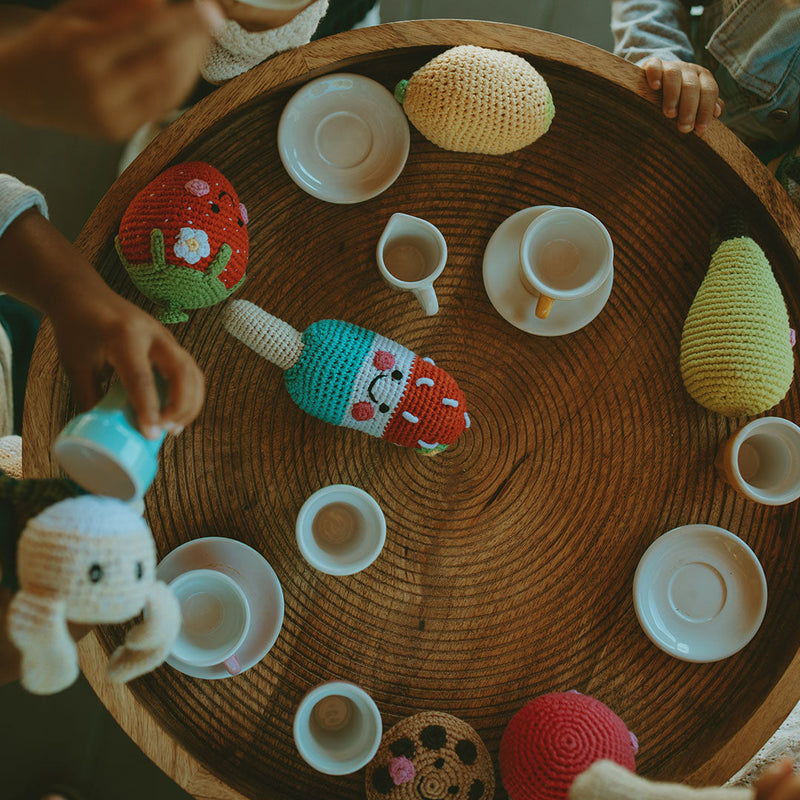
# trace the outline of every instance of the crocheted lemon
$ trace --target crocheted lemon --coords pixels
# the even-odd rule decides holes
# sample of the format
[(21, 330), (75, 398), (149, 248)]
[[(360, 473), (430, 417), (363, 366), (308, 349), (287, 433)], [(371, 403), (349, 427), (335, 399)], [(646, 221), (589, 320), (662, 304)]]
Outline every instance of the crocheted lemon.
[(395, 96), (403, 105), (409, 119), (422, 135), (441, 148), (454, 151), (489, 154), (505, 154), (526, 147), (548, 131), (555, 113), (552, 96), (544, 78), (526, 61), (515, 54), (469, 45), (451, 48), (433, 59), (415, 72), (409, 80), (400, 81), (395, 88)]
[(680, 359), (681, 374), (687, 390), (694, 400), (712, 411), (731, 417), (756, 415), (773, 407), (782, 400), (789, 388), (793, 375), (793, 359), (787, 310), (780, 290), (764, 252), (750, 237), (740, 235), (723, 241), (713, 254), (709, 269), (691, 306), (682, 331)]

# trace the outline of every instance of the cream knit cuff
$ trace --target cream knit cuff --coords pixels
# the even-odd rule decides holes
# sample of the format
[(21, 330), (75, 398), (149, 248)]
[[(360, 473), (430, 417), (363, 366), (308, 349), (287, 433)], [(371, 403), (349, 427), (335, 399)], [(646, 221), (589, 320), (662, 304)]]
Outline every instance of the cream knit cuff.
[(729, 787), (714, 787), (696, 788), (681, 784), (650, 781), (635, 775), (624, 768), (610, 761), (598, 761), (575, 779), (569, 791), (569, 800), (754, 800), (755, 793), (751, 788)]
[(45, 199), (39, 191), (22, 183), (18, 179), (6, 174), (0, 174), (0, 236), (2, 236), (13, 221), (21, 214), (29, 209), (36, 207), (44, 217), (48, 217), (48, 211)]
[(300, 46), (308, 42), (328, 9), (328, 0), (317, 0), (301, 12), (284, 26), (262, 32), (251, 32), (244, 29), (236, 22), (229, 20), (220, 33), (216, 35), (201, 70), (203, 77), (210, 82), (217, 84), (225, 82), (249, 70), (273, 54)]

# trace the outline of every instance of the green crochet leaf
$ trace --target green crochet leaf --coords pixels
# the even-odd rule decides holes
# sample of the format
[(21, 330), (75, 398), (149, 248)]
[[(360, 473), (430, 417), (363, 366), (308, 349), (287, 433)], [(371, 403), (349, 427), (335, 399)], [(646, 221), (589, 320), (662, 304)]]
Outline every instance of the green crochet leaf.
[(395, 87), (394, 92), (394, 96), (397, 101), (402, 105), (403, 105), (405, 101), (406, 93), (409, 81), (405, 79), (398, 81)]
[(219, 278), (232, 256), (232, 248), (227, 244), (222, 245), (205, 272), (191, 268), (166, 263), (163, 231), (154, 228), (151, 234), (151, 249), (152, 263), (130, 264), (123, 255), (118, 236), (114, 242), (120, 259), (134, 284), (142, 293), (162, 307), (157, 316), (165, 325), (188, 321), (185, 310), (209, 307), (227, 298), (242, 285), (245, 279), (244, 274), (238, 283), (228, 290)]

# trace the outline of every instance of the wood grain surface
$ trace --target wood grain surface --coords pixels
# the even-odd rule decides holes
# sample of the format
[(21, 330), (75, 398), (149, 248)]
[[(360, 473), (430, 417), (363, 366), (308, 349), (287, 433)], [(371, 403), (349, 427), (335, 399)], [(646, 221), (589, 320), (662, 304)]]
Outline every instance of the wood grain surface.
[[(165, 667), (125, 687), (113, 687), (103, 675), (107, 654), (124, 636), (119, 628), (103, 629), (82, 645), (82, 666), (95, 689), (129, 734), (155, 762), (197, 798), (340, 799), (363, 797), (363, 773), (333, 779), (313, 772), (296, 753), (291, 732), (293, 712), (305, 692), (325, 679), (351, 679), (374, 696), (386, 729), (409, 714), (432, 708), (456, 714), (478, 729), (495, 761), (504, 726), (526, 701), (544, 692), (576, 689), (608, 703), (640, 738), (639, 771), (646, 776), (695, 782), (722, 782), (757, 750), (800, 697), (798, 504), (773, 509), (745, 501), (717, 477), (712, 464), (719, 444), (740, 425), (693, 404), (683, 389), (677, 363), (682, 322), (709, 263), (709, 234), (724, 203), (741, 202), (784, 290), (793, 324), (800, 322), (800, 217), (772, 178), (738, 141), (716, 122), (705, 138), (679, 135), (636, 68), (586, 44), (521, 27), (474, 22), (424, 20), (341, 34), (278, 57), (221, 89), (173, 125), (113, 186), (82, 233), (78, 243), (112, 284), (128, 297), (144, 302), (127, 281), (111, 245), (121, 214), (137, 190), (171, 162), (206, 159), (227, 174), (250, 211), (251, 257), (248, 280), (240, 294), (301, 329), (320, 318), (341, 318), (392, 337), (451, 372), (466, 394), (473, 426), (452, 449), (432, 459), (308, 417), (290, 401), (278, 371), (225, 333), (218, 307), (196, 312), (173, 331), (207, 372), (208, 400), (197, 423), (162, 448), (161, 471), (147, 499), (147, 513), (161, 557), (183, 542), (209, 535), (236, 538), (260, 550), (277, 572), (287, 601), (284, 627), (275, 647), (259, 665), (233, 680), (202, 682)], [(381, 196), (354, 206), (328, 205), (301, 192), (282, 169), (276, 149), (277, 119), (293, 91), (315, 75), (341, 70), (362, 73), (390, 87), (446, 47), (466, 42), (525, 54), (551, 85), (557, 115), (549, 133), (528, 149), (500, 158), (438, 150), (413, 130), (410, 157), (400, 179)], [(742, 537), (760, 557), (770, 590), (764, 626), (747, 648), (723, 662), (702, 665), (679, 662), (654, 647), (639, 628), (632, 605), (632, 579), (638, 560), (657, 535), (690, 521), (717, 524)], [(484, 295), (482, 254), (497, 225), (517, 210), (538, 204), (579, 205), (606, 223), (616, 247), (614, 288), (608, 306), (588, 328), (560, 338), (530, 337), (503, 321)], [(307, 567), (294, 544), (294, 519), (306, 496), (323, 485), (342, 482), (361, 486), (382, 503), (389, 529), (383, 555), (365, 572), (340, 579)], [(396, 294), (381, 282), (374, 264), (374, 246), (389, 216), (400, 210), (437, 224), (448, 242), (449, 262), (437, 285), (441, 311), (427, 319), (412, 296)], [(54, 474), (48, 446), (74, 409), (47, 325), (37, 343), (25, 409), (25, 469), (28, 474)], [(800, 420), (796, 387), (772, 413)]]

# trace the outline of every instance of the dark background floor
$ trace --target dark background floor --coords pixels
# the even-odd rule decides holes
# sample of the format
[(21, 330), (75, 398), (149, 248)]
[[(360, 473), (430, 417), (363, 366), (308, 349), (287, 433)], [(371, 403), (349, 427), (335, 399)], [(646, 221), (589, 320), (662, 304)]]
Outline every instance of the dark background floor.
[[(82, 677), (73, 687), (55, 696), (42, 698), (29, 695), (16, 684), (0, 687), (0, 800), (34, 800), (49, 782), (61, 782), (78, 787), (88, 800), (186, 800), (190, 797), (153, 765), (118, 727)], [(75, 238), (99, 199), (114, 180), (121, 148), (52, 132), (24, 129), (0, 117), (0, 172), (11, 173), (45, 192), (54, 224), (70, 239)], [(599, 0), (470, 0), (382, 0), (382, 21), (431, 18), (473, 18), (509, 22), (552, 31), (608, 49), (613, 43), (609, 29), (610, 3)]]

